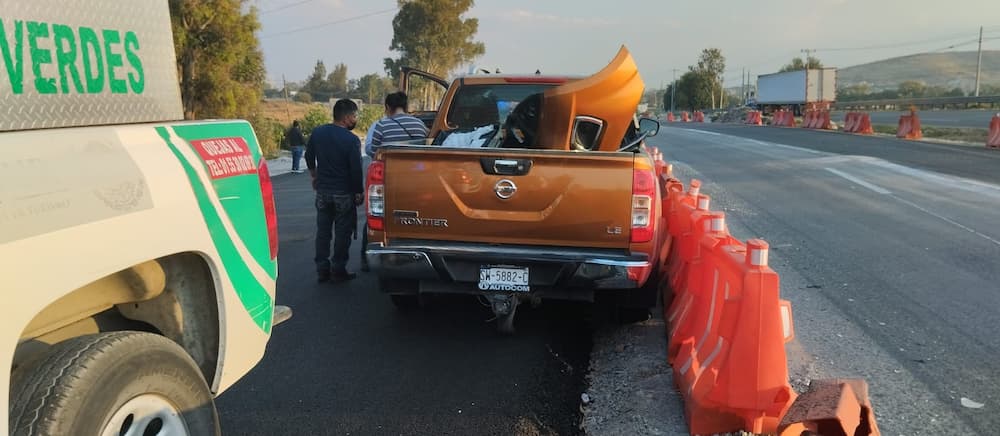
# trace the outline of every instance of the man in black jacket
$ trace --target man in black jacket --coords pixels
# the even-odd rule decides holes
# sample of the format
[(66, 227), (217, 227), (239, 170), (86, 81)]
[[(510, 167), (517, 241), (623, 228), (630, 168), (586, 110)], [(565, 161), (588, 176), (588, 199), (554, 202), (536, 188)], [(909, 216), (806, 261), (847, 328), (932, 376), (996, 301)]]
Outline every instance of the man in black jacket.
[[(316, 191), (317, 225), (315, 262), (320, 283), (332, 280), (339, 282), (353, 279), (357, 275), (346, 270), (352, 235), (356, 228), (357, 208), (363, 201), (363, 187), (361, 163), (361, 144), (359, 138), (351, 132), (357, 124), (358, 105), (347, 98), (336, 102), (333, 110), (334, 122), (314, 129), (309, 139), (305, 156), (306, 162), (313, 179), (313, 186)], [(332, 238), (334, 243), (333, 255), (330, 257), (330, 244)]]
[(292, 126), (286, 134), (290, 148), (292, 152), (292, 173), (302, 173), (300, 166), (300, 160), (302, 159), (305, 147), (305, 139), (301, 131), (299, 120), (294, 120)]

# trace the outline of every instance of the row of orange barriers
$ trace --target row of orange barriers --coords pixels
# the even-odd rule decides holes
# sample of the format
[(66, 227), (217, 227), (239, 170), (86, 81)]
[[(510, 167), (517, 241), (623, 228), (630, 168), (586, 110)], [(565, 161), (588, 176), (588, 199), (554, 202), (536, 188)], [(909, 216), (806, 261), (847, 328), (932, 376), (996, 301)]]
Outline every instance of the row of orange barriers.
[(870, 114), (861, 112), (848, 112), (845, 116), (843, 131), (849, 133), (869, 135), (873, 134), (874, 132), (871, 122)]
[(711, 434), (741, 431), (798, 436), (807, 430), (818, 434), (879, 435), (867, 394), (867, 385), (862, 380), (838, 380), (812, 383), (809, 392), (799, 396), (789, 385), (785, 344), (794, 337), (791, 305), (779, 297), (779, 276), (768, 265), (769, 244), (756, 238), (743, 243), (728, 233), (724, 213), (710, 210), (710, 197), (701, 193), (701, 182), (693, 179), (687, 192), (656, 149), (652, 151), (664, 195), (661, 212), (667, 219), (668, 236), (661, 249), (659, 270), (667, 329), (667, 358), (673, 369), (674, 381), (684, 400), (686, 418), (690, 434)]
[(796, 120), (793, 112), (786, 110), (776, 110), (772, 115), (772, 119), (770, 125), (774, 126), (787, 127), (796, 127)]
[(989, 127), (987, 142), (987, 148), (1000, 148), (1000, 114), (996, 114), (991, 120)]
[[(705, 123), (705, 117), (704, 113), (700, 111), (696, 111), (692, 114), (685, 111), (681, 113), (681, 122), (694, 122)], [(666, 117), (667, 121), (672, 123), (678, 120), (672, 112), (668, 112)]]
[(746, 113), (746, 118), (744, 124), (751, 125), (758, 125), (758, 126), (763, 124), (762, 115), (762, 111), (750, 111)]

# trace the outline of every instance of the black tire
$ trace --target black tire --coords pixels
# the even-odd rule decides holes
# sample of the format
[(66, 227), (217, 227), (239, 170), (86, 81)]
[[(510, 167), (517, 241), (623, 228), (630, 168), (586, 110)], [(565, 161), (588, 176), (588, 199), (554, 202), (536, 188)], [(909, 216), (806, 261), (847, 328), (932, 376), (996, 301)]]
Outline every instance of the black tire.
[(658, 267), (652, 271), (645, 284), (639, 288), (620, 291), (615, 307), (615, 312), (614, 316), (618, 323), (629, 324), (646, 321), (651, 318), (650, 310), (655, 308), (659, 302), (661, 293), (660, 288), (660, 282), (658, 279)]
[(380, 291), (389, 295), (391, 300), (395, 307), (401, 311), (410, 311), (420, 306), (418, 296), (419, 282), (416, 280), (394, 278), (378, 277), (378, 284)]
[(390, 294), (390, 298), (392, 302), (397, 309), (401, 311), (409, 311), (419, 307), (419, 301), (417, 295), (407, 294)]
[(57, 344), (11, 387), (9, 429), (11, 435), (89, 435), (100, 434), (114, 414), (131, 400), (143, 396), (153, 396), (164, 399), (176, 410), (190, 435), (220, 435), (219, 421), (210, 390), (196, 364), (178, 344), (164, 337), (150, 333), (126, 331), (82, 336)]

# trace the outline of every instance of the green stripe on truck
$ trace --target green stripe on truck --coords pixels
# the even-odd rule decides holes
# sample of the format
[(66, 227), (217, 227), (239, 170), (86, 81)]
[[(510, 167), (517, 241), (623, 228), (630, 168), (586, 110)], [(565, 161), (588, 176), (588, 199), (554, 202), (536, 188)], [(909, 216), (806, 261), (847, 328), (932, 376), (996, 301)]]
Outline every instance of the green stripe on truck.
[[(165, 142), (183, 167), (196, 198), (207, 228), (232, 285), (242, 304), (256, 324), (266, 333), (270, 334), (272, 323), (273, 301), (266, 289), (256, 278), (240, 254), (225, 228), (222, 218), (213, 206), (207, 190), (194, 168), (170, 139), (170, 135), (166, 127), (156, 127), (156, 131)], [(264, 246), (264, 252), (268, 254), (268, 247)]]

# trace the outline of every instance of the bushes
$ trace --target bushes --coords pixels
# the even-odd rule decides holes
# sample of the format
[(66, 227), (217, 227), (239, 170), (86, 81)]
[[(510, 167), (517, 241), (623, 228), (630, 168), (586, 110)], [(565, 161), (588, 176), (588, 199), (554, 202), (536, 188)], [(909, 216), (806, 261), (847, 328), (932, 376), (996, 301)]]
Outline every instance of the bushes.
[(315, 105), (310, 108), (301, 121), (302, 134), (308, 136), (314, 128), (332, 122), (332, 115), (325, 105)]
[(354, 131), (357, 133), (364, 135), (373, 123), (377, 122), (384, 114), (384, 106), (371, 104), (367, 104), (359, 111), (358, 118), (358, 123)]
[(272, 159), (279, 156), (285, 134), (285, 127), (279, 122), (273, 119), (259, 115), (259, 113), (247, 118), (254, 130), (263, 154), (266, 159)]

